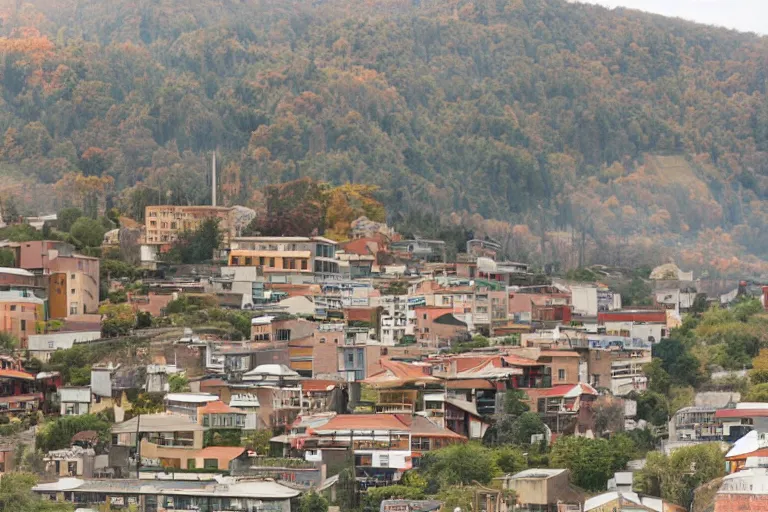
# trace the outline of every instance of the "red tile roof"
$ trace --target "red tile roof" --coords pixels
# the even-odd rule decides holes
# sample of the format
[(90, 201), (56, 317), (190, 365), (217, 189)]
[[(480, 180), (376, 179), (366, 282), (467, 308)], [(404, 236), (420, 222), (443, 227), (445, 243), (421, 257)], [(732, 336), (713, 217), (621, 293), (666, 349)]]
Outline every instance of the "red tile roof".
[(237, 458), (245, 451), (245, 447), (235, 447), (211, 446), (201, 450), (196, 455), (201, 458), (218, 459), (227, 459), (231, 460)]
[(762, 448), (751, 452), (735, 455), (730, 457), (726, 457), (726, 460), (732, 461), (733, 460), (741, 460), (746, 459), (752, 457), (768, 457), (768, 448)]
[(389, 414), (347, 414), (345, 415), (338, 415), (327, 423), (317, 429), (322, 431), (343, 430), (408, 430), (410, 426), (409, 422), (410, 418), (405, 418), (399, 415)]
[(22, 371), (7, 369), (0, 369), (0, 378), (11, 378), (27, 380), (35, 380), (35, 376), (29, 373)]
[(459, 440), (465, 440), (467, 438), (446, 428), (441, 427), (433, 423), (427, 418), (420, 416), (413, 416), (410, 430), (412, 435), (427, 437), (432, 437), (451, 438)]
[(344, 314), (346, 321), (359, 321), (370, 322), (377, 308), (344, 308)]
[(715, 418), (745, 418), (764, 417), (768, 417), (768, 409), (720, 409), (715, 412)]
[(362, 238), (353, 240), (339, 245), (343, 249), (345, 253), (361, 255), (362, 256), (375, 255), (379, 250), (383, 249), (385, 245), (381, 239), (373, 238)]
[(531, 359), (525, 358), (515, 355), (504, 355), (503, 360), (508, 364), (514, 366), (540, 366), (543, 364)]
[(303, 392), (312, 392), (329, 391), (337, 387), (339, 383), (337, 381), (329, 380), (316, 379), (312, 380), (305, 380), (300, 383)]
[(239, 409), (233, 408), (218, 399), (217, 401), (210, 402), (203, 406), (198, 409), (198, 414), (247, 414), (246, 412)]
[(483, 379), (468, 379), (464, 380), (453, 380), (447, 381), (447, 389), (485, 389), (490, 390), (495, 389), (492, 383), (487, 380)]
[[(573, 385), (568, 384), (556, 386), (545, 390), (537, 395), (540, 397), (562, 397), (568, 395), (579, 396), (584, 394), (597, 395), (597, 391), (591, 386), (584, 383)], [(574, 389), (579, 388), (581, 389)]]
[(409, 364), (384, 358), (379, 361), (383, 370), (368, 377), (362, 382), (378, 387), (391, 387), (409, 384), (413, 384), (435, 382), (441, 380), (425, 372), (431, 367), (424, 365)]

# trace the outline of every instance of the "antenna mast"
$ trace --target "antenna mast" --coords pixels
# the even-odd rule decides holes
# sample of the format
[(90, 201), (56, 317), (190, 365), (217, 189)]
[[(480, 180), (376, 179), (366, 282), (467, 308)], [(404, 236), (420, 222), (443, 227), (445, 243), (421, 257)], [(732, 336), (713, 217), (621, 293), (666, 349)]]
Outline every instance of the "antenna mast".
[(217, 190), (216, 167), (216, 154), (215, 150), (213, 154), (212, 165), (212, 206), (217, 206)]

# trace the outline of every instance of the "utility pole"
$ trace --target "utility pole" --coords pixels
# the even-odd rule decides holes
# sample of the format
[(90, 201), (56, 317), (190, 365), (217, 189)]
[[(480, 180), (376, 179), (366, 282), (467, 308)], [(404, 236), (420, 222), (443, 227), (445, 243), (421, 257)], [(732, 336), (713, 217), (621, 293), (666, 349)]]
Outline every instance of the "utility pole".
[(137, 459), (136, 466), (136, 478), (140, 480), (140, 475), (139, 473), (141, 464), (140, 439), (140, 413), (137, 417), (136, 438), (136, 455)]

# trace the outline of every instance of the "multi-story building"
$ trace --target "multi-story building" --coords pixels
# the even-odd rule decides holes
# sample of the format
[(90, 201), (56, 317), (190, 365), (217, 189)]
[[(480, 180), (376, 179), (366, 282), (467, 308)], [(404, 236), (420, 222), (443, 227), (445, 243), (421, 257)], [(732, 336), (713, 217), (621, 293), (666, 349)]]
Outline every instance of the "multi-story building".
[(158, 205), (154, 206), (147, 206), (145, 210), (145, 235), (144, 244), (149, 245), (168, 245), (177, 240), (180, 233), (187, 231), (196, 231), (204, 221), (211, 219), (218, 220), (223, 244), (228, 244), (235, 234), (235, 210), (231, 208), (214, 206), (193, 206)]
[(311, 335), (314, 331), (316, 323), (301, 319), (283, 319), (273, 316), (260, 316), (252, 319), (251, 332), (251, 340), (257, 342), (286, 342)]
[(417, 240), (404, 240), (390, 243), (389, 248), (391, 252), (411, 259), (435, 263), (445, 262), (447, 258), (446, 254), (446, 242), (439, 240), (415, 239)]
[[(65, 501), (88, 510), (119, 507), (126, 510), (132, 506), (139, 512), (150, 512), (170, 510), (224, 511), (237, 510), (255, 510), (275, 512), (291, 512), (291, 501), (300, 496), (300, 491), (271, 480), (263, 479), (241, 479), (220, 476), (216, 480), (202, 481), (156, 480), (133, 479), (119, 480), (119, 486), (114, 479), (101, 480), (97, 479), (88, 480), (73, 478), (64, 478), (55, 482), (38, 484), (32, 491), (51, 501)], [(219, 452), (243, 451), (232, 447), (211, 447), (204, 449), (211, 451), (211, 464), (219, 459)]]
[(380, 338), (381, 344), (391, 346), (395, 345), (399, 342), (406, 336), (408, 328), (407, 314), (408, 310), (408, 296), (396, 296), (385, 296), (374, 299), (374, 304), (381, 307), (380, 318)]
[(30, 290), (14, 290), (0, 291), (0, 331), (11, 333), (21, 341), (21, 348), (27, 348), (29, 336), (36, 334), (36, 324), (40, 321), (45, 321), (44, 306), (44, 300), (34, 295)]
[(494, 479), (500, 481), (504, 489), (515, 491), (517, 500), (516, 510), (523, 512), (563, 511), (579, 511), (585, 498), (584, 492), (576, 488), (570, 483), (570, 472), (566, 469), (528, 469), (512, 475), (510, 474)]
[(199, 422), (199, 409), (208, 404), (219, 400), (219, 396), (208, 393), (191, 393), (181, 392), (179, 393), (168, 393), (165, 397), (165, 407), (167, 412), (172, 413), (176, 415), (188, 417), (192, 421)]
[(20, 361), (9, 356), (0, 355), (0, 414), (8, 413), (13, 414), (34, 411), (38, 409), (44, 398), (43, 393), (38, 392), (35, 376), (24, 371)]
[(431, 307), (425, 306), (415, 308), (415, 331), (416, 341), (420, 344), (432, 347), (446, 346), (450, 345), (451, 341), (468, 335), (468, 331), (467, 324), (456, 317), (453, 312), (454, 307)]
[[(128, 469), (140, 457), (142, 467), (158, 467), (164, 465), (168, 467), (185, 468), (190, 467), (189, 459), (194, 460), (203, 447), (206, 428), (190, 417), (177, 414), (160, 413), (156, 414), (139, 415), (129, 420), (113, 425), (111, 430), (113, 440), (110, 452), (110, 466)], [(140, 436), (139, 452), (135, 451), (138, 436)]]
[(63, 416), (72, 416), (88, 414), (90, 412), (92, 399), (91, 386), (83, 386), (75, 387), (67, 386), (59, 389), (60, 414)]
[(765, 457), (751, 457), (746, 460), (745, 467), (740, 471), (725, 476), (721, 485), (714, 499), (714, 512), (761, 511), (768, 510), (768, 470)]
[(629, 351), (623, 350), (621, 351), (612, 351), (608, 352), (611, 357), (611, 391), (616, 396), (624, 396), (632, 392), (641, 392), (647, 390), (648, 380), (643, 371), (643, 367), (652, 361), (651, 350), (640, 351)]
[(397, 480), (402, 473), (418, 464), (418, 460), (424, 452), (442, 447), (451, 443), (466, 442), (466, 438), (434, 424), (424, 417), (401, 414), (357, 414), (353, 415), (339, 415), (324, 424), (313, 427), (312, 434), (304, 440), (305, 460), (316, 462), (334, 460), (334, 454), (342, 454), (351, 450), (354, 456), (354, 463), (358, 476), (362, 476), (388, 482)]
[(97, 313), (99, 304), (99, 259), (78, 254), (72, 244), (56, 241), (30, 241), (17, 243), (11, 247), (16, 253), (16, 260), (20, 268), (42, 277), (42, 284), (48, 288), (49, 314), (50, 318), (66, 318), (71, 316)]
[(229, 266), (256, 266), (261, 268), (265, 277), (270, 281), (275, 280), (292, 278), (301, 280), (302, 276), (310, 280), (314, 277), (325, 278), (329, 277), (336, 278), (340, 277), (339, 261), (336, 257), (336, 241), (318, 236), (314, 237), (242, 237), (234, 238), (230, 245)]

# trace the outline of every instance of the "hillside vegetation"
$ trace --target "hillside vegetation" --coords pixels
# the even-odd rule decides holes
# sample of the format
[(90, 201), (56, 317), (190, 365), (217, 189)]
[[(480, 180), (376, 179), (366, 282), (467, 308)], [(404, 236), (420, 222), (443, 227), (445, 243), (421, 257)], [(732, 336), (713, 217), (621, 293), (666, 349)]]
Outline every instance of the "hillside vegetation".
[(593, 263), (636, 265), (674, 256), (681, 264), (721, 274), (766, 272), (765, 263), (753, 255), (768, 251), (768, 99), (768, 39), (630, 11), (614, 11), (556, 0), (429, 1), (181, 0), (0, 0), (0, 144), (1, 190), (22, 200), (25, 209), (52, 210), (53, 201), (40, 202), (41, 194), (57, 192), (57, 206), (120, 205), (129, 215), (151, 202), (200, 203), (208, 202), (210, 153), (219, 149), (222, 195), (227, 204), (258, 205), (263, 186), (307, 176), (319, 181), (376, 185), (394, 223), (404, 219), (407, 212), (435, 213), (478, 234), (500, 238), (512, 256), (570, 267)]

